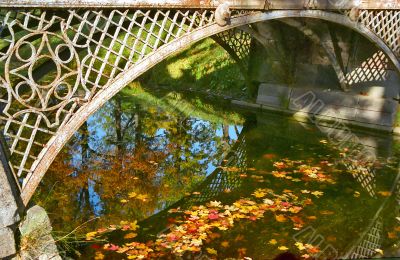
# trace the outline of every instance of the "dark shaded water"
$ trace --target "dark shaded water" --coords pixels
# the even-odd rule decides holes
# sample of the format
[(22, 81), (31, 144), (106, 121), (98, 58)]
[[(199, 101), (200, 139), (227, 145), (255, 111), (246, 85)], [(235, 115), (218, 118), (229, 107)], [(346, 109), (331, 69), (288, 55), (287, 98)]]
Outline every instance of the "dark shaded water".
[[(208, 101), (192, 95), (187, 96), (159, 91), (151, 94), (131, 89), (116, 97), (88, 121), (60, 155), (45, 178), (35, 200), (49, 212), (61, 250), (74, 258), (119, 259), (151, 258), (224, 259), (271, 259), (287, 251), (301, 258), (363, 258), (400, 256), (398, 248), (400, 231), (398, 168), (400, 143), (391, 137), (352, 130), (352, 142), (339, 142), (341, 131), (302, 124), (279, 115), (243, 112), (224, 106), (221, 101)], [(367, 161), (361, 154), (375, 154), (377, 160)]]

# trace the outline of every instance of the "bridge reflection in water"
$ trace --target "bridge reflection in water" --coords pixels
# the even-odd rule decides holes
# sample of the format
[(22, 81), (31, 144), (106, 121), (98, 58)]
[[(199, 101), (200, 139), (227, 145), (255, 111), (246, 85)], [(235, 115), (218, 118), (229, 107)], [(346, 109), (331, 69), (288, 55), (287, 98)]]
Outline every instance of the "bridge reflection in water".
[[(365, 148), (374, 150), (378, 162), (372, 163), (360, 160), (360, 157), (355, 156), (338, 157), (335, 161), (335, 167), (342, 168), (344, 172), (353, 178), (351, 186), (355, 191), (359, 191), (365, 196), (369, 196), (374, 206), (368, 209), (370, 215), (355, 215), (354, 218), (364, 218), (363, 227), (354, 234), (346, 234), (346, 228), (331, 226), (327, 234), (323, 223), (321, 227), (313, 226), (308, 226), (292, 236), (298, 241), (308, 241), (325, 250), (315, 256), (323, 258), (358, 259), (380, 256), (377, 250), (387, 247), (387, 231), (390, 226), (385, 227), (388, 211), (398, 217), (400, 202), (400, 172), (394, 173), (382, 172), (381, 163), (385, 165), (385, 160), (391, 160), (391, 138), (380, 136), (368, 136), (368, 134), (355, 132), (360, 138), (361, 145), (375, 143), (375, 146)], [(254, 121), (245, 125), (232, 149), (221, 162), (221, 166), (212, 173), (196, 188), (194, 193), (182, 199), (166, 209), (140, 222), (149, 234), (169, 233), (169, 217), (171, 209), (189, 210), (192, 206), (203, 205), (211, 201), (226, 200), (228, 193), (242, 192), (244, 187), (249, 184), (248, 179), (258, 175), (259, 168), (248, 171), (253, 167), (258, 156), (254, 154), (261, 142), (265, 142), (264, 148), (269, 147), (268, 143), (281, 139), (293, 139), (286, 143), (286, 149), (292, 149), (300, 144), (300, 151), (306, 150), (309, 145), (310, 133), (296, 137), (290, 134), (310, 131), (310, 125), (305, 125), (303, 131), (301, 124), (291, 122), (287, 123), (262, 115), (257, 117), (257, 128), (264, 130), (262, 137), (253, 138)], [(337, 240), (351, 238), (351, 241), (346, 241), (345, 246), (339, 249), (334, 248), (330, 242), (318, 235), (319, 229), (327, 235), (331, 232), (337, 234)], [(379, 194), (384, 187), (390, 190), (390, 197), (382, 199)], [(337, 136), (344, 133), (342, 129), (325, 128), (331, 135), (334, 130)], [(354, 142), (342, 144), (342, 148), (355, 146)], [(390, 200), (396, 199), (397, 205), (395, 210)], [(260, 226), (258, 232), (264, 232), (268, 228)], [(330, 199), (332, 204), (338, 194), (334, 194)], [(345, 189), (338, 188), (337, 193), (344, 193)], [(327, 219), (324, 223), (329, 226), (333, 224)], [(268, 184), (267, 187), (274, 188), (273, 184)], [(395, 255), (399, 253), (394, 251), (389, 253)], [(353, 193), (348, 193), (347, 196), (353, 197)], [(317, 134), (320, 139), (325, 135)], [(266, 172), (261, 170), (261, 177)], [(351, 208), (349, 213), (344, 215), (352, 214)], [(289, 148), (288, 142), (293, 145)], [(354, 207), (363, 207), (361, 204)], [(287, 124), (282, 129), (282, 124)], [(338, 235), (336, 229), (340, 230)], [(387, 184), (382, 186), (382, 182)], [(291, 188), (290, 183), (287, 188)], [(347, 223), (352, 223), (352, 219)]]

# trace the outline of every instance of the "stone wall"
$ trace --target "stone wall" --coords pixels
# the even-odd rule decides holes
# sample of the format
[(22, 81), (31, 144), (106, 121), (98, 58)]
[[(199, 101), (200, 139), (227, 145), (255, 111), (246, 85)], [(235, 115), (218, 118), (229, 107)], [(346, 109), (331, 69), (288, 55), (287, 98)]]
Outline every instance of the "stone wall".
[(275, 110), (284, 110), (290, 113), (300, 112), (307, 113), (312, 113), (316, 111), (305, 111), (294, 106), (291, 102), (298, 97), (310, 91), (319, 99), (324, 102), (324, 108), (318, 111), (317, 115), (328, 120), (342, 119), (352, 124), (392, 131), (395, 126), (398, 106), (400, 87), (400, 76), (384, 53), (378, 49), (375, 45), (356, 32), (344, 27), (311, 19), (295, 19), (291, 18), (278, 21), (263, 22), (253, 25), (253, 41), (250, 53), (249, 78), (259, 89), (255, 88), (252, 92), (257, 104), (266, 109)]
[(320, 120), (331, 121), (343, 120), (349, 124), (389, 131), (393, 130), (398, 109), (398, 102), (392, 99), (366, 96), (348, 92), (334, 91), (328, 91), (320, 89), (294, 88), (279, 85), (269, 84), (261, 84), (259, 88), (258, 95), (256, 103), (265, 109), (272, 110), (279, 110), (294, 114), (302, 113), (306, 116), (318, 116)]
[[(249, 76), (253, 82), (285, 85), (294, 88), (304, 88), (327, 89), (335, 91), (343, 91), (337, 70), (341, 70), (348, 88), (347, 91), (352, 93), (390, 99), (399, 97), (400, 79), (398, 73), (383, 53), (372, 43), (356, 32), (342, 26), (320, 22), (310, 19), (290, 19), (286, 20), (258, 23), (253, 26), (258, 35), (258, 41), (254, 41), (250, 56)], [(334, 60), (328, 54), (335, 56)], [(337, 65), (335, 69), (333, 62)]]
[(22, 205), (22, 201), (19, 200), (19, 192), (12, 174), (7, 162), (7, 156), (5, 152), (6, 151), (0, 143), (0, 259), (10, 259), (16, 256), (17, 248), (16, 250), (15, 234), (20, 217), (20, 213), (23, 207)]

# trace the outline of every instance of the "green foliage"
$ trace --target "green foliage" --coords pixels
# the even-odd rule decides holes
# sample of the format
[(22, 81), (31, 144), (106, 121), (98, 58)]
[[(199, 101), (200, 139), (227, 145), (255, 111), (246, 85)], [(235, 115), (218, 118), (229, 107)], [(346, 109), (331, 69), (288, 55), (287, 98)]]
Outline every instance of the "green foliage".
[(150, 71), (143, 78), (153, 85), (164, 85), (175, 88), (181, 89), (185, 89), (189, 88), (202, 90), (203, 91), (208, 90), (215, 94), (243, 96), (245, 85), (245, 81), (242, 72), (239, 67), (226, 51), (211, 39), (206, 39), (193, 45), (189, 48), (174, 56), (165, 60), (156, 66)]

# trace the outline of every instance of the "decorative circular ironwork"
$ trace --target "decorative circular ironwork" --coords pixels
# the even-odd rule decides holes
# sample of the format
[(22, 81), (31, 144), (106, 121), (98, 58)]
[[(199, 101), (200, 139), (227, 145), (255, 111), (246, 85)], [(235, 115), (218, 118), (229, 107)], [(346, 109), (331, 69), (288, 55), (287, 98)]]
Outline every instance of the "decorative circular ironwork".
[[(80, 63), (78, 55), (74, 47), (60, 35), (48, 32), (40, 33), (38, 32), (29, 34), (20, 39), (15, 45), (6, 62), (5, 71), (5, 78), (8, 85), (11, 86), (13, 97), (21, 104), (27, 108), (40, 112), (56, 110), (65, 106), (73, 96), (77, 90), (80, 84), (80, 80), (79, 71)], [(44, 80), (41, 80), (41, 76), (35, 75), (35, 69), (45, 66), (49, 66), (54, 67), (54, 72)]]

